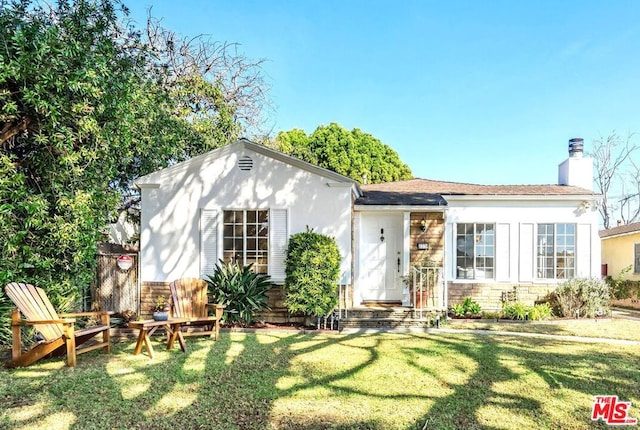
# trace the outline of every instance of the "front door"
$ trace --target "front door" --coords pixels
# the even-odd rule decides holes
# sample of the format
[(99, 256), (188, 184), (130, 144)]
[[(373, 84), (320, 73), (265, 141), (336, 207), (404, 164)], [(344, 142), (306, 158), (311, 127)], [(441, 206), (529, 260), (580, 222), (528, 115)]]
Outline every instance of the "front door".
[(360, 245), (360, 255), (359, 262), (360, 266), (359, 287), (362, 301), (399, 301), (403, 298), (400, 283), (402, 256), (402, 214), (369, 214), (363, 213), (361, 218)]

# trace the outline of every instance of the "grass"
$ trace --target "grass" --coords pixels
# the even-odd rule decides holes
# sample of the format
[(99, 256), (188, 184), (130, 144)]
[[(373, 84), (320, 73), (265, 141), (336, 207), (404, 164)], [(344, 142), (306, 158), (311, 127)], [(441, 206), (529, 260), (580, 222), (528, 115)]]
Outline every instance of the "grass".
[(517, 332), (550, 334), (554, 335), (575, 336), (608, 338), (640, 341), (640, 322), (627, 319), (605, 318), (601, 319), (561, 320), (537, 321), (515, 321), (475, 320), (449, 320), (447, 328)]
[(594, 395), (617, 394), (621, 400), (632, 402), (631, 416), (640, 416), (640, 347), (576, 343), (536, 338), (498, 337), (451, 333), (429, 334), (302, 334), (282, 332), (246, 333), (225, 333), (217, 343), (205, 338), (187, 338), (189, 351), (185, 354), (178, 348), (167, 352), (155, 338), (156, 356), (153, 360), (144, 355), (132, 356), (135, 341), (128, 340), (115, 344), (113, 354), (88, 353), (79, 357), (76, 369), (65, 368), (62, 360), (45, 360), (26, 369), (0, 370), (0, 428), (8, 429), (273, 429), (422, 429), (426, 422), (429, 429), (521, 428), (566, 429), (607, 428), (602, 422), (591, 423), (590, 414)]

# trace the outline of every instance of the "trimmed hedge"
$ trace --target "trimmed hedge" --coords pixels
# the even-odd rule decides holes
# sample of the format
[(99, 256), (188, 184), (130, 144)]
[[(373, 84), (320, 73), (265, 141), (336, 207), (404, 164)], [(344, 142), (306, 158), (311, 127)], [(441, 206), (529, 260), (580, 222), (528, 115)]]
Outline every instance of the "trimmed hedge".
[(341, 257), (338, 247), (334, 238), (314, 232), (308, 228), (306, 232), (294, 234), (289, 239), (286, 258), (286, 270), (285, 288), (286, 294), (285, 305), (290, 312), (309, 316), (326, 316), (337, 306), (337, 285), (339, 274)]

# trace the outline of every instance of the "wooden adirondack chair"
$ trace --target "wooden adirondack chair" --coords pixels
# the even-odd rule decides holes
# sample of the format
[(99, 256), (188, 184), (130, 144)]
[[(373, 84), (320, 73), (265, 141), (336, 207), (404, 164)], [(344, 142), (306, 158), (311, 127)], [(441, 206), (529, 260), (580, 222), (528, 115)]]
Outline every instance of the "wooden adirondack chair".
[[(12, 345), (12, 360), (5, 365), (11, 367), (27, 366), (48, 355), (60, 355), (67, 354), (67, 364), (70, 368), (76, 365), (76, 355), (101, 348), (106, 353), (110, 353), (110, 317), (108, 312), (89, 312), (57, 314), (43, 289), (28, 284), (20, 283), (11, 283), (5, 286), (5, 292), (17, 307), (12, 313), (11, 324), (13, 340)], [(40, 341), (28, 351), (23, 352), (21, 346), (21, 330), (22, 326), (33, 326), (39, 334)], [(75, 317), (95, 316), (100, 318), (101, 325), (75, 330), (74, 323)], [(81, 348), (78, 346), (102, 332), (102, 341)], [(21, 312), (25, 319), (20, 318)]]
[[(209, 335), (218, 341), (220, 326), (220, 321), (223, 315), (224, 306), (217, 304), (209, 304), (207, 294), (207, 284), (204, 280), (195, 278), (184, 278), (171, 282), (170, 287), (172, 298), (172, 313), (175, 318), (187, 318), (188, 322), (182, 324), (183, 336), (205, 335)], [(203, 327), (204, 331), (189, 331), (189, 327), (195, 327), (193, 326)], [(213, 315), (208, 314), (212, 310), (214, 311)]]

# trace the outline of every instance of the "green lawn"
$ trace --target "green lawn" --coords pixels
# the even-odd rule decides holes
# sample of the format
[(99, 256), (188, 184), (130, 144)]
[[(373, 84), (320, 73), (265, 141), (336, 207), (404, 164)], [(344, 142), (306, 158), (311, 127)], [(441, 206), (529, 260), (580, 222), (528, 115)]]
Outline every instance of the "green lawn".
[[(540, 339), (443, 333), (439, 334), (299, 334), (273, 333), (223, 333), (218, 343), (205, 338), (187, 338), (189, 352), (163, 350), (159, 338), (154, 339), (157, 356), (152, 361), (145, 355), (133, 356), (134, 339), (117, 343), (111, 356), (93, 352), (79, 357), (76, 369), (65, 368), (62, 360), (47, 360), (25, 369), (0, 370), (0, 428), (13, 429), (322, 429), (422, 429), (428, 419), (428, 429), (593, 428), (590, 415), (594, 395), (613, 394), (632, 403), (631, 416), (640, 417), (640, 347), (587, 344)], [(601, 421), (596, 427), (607, 428)]]
[(568, 336), (596, 337), (640, 341), (640, 322), (627, 319), (605, 318), (599, 319), (565, 320), (559, 319), (544, 321), (519, 321), (471, 320), (449, 320), (446, 328), (465, 329), (535, 333)]

